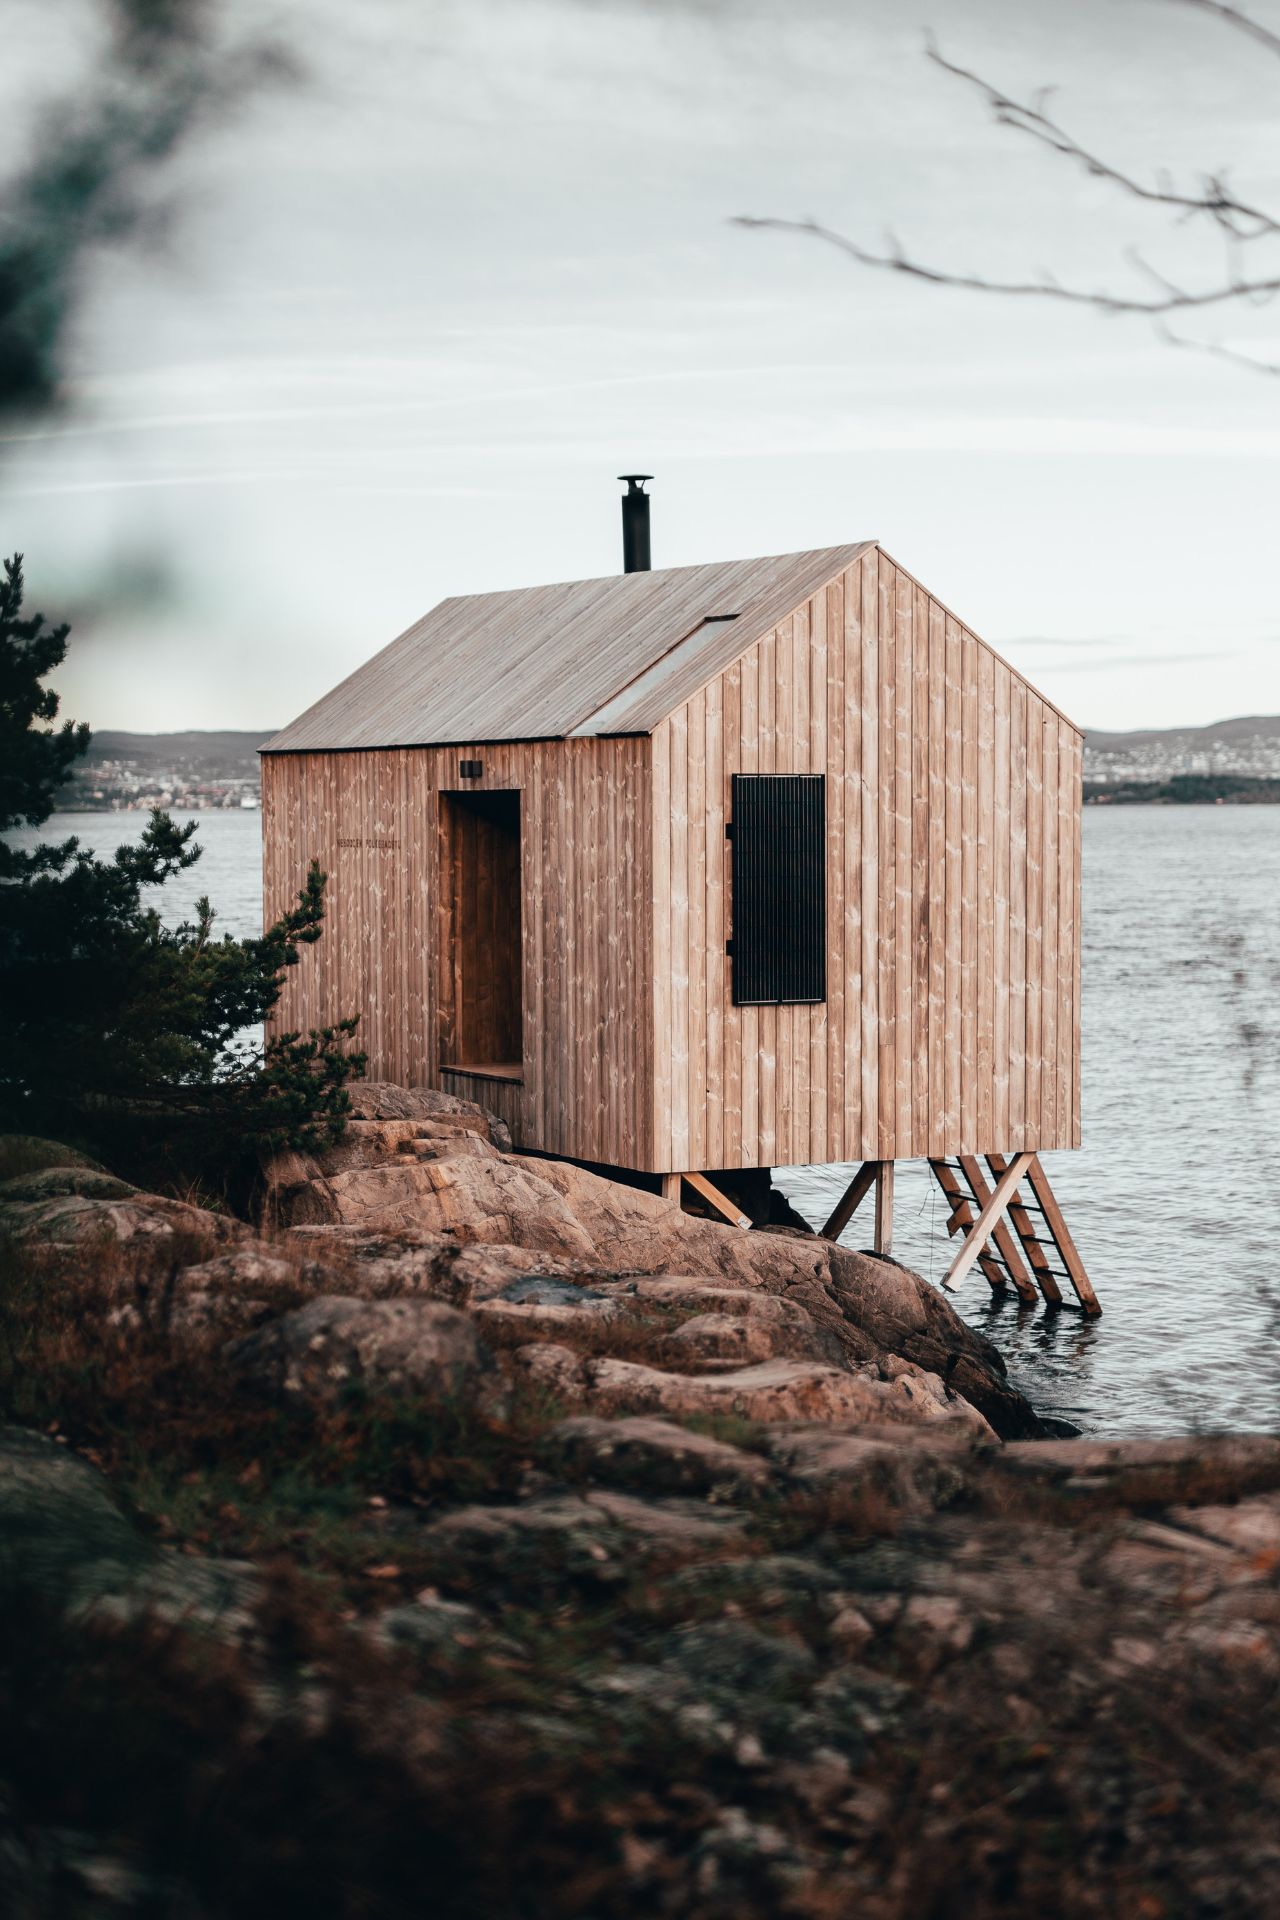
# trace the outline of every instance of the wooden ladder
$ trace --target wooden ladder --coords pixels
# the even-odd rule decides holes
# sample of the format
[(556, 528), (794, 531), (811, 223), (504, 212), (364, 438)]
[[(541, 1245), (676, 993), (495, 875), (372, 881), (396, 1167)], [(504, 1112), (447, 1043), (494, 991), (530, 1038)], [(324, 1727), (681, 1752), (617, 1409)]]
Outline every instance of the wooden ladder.
[(930, 1159), (929, 1165), (948, 1203), (947, 1232), (963, 1236), (961, 1248), (944, 1284), (956, 1287), (970, 1265), (977, 1264), (994, 1291), (1012, 1283), (1023, 1301), (1035, 1302), (1038, 1292), (1051, 1306), (1062, 1304), (1061, 1282), (1069, 1282), (1085, 1314), (1094, 1318), (1102, 1311), (1038, 1155), (1007, 1156), (987, 1154), (985, 1171), (977, 1155)]

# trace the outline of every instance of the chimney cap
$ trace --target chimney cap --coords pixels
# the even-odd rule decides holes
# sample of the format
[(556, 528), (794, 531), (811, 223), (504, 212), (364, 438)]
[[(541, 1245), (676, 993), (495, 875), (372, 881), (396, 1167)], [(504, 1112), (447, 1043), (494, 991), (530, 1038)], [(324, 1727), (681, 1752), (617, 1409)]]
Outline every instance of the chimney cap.
[(621, 474), (616, 477), (621, 481), (626, 481), (631, 491), (643, 491), (643, 483), (654, 478), (652, 474), (637, 473), (633, 474)]

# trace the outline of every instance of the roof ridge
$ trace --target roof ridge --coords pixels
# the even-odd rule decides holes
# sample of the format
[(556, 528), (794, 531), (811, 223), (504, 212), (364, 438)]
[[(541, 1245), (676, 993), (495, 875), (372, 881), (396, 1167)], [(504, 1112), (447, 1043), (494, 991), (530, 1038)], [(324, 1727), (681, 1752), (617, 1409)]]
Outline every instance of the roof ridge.
[(781, 553), (738, 556), (722, 559), (684, 563), (678, 566), (648, 569), (633, 573), (614, 573), (540, 582), (528, 582), (520, 586), (488, 589), (447, 595), (428, 610), (430, 614), (446, 606), (537, 592), (552, 592), (573, 587), (609, 586), (627, 582), (670, 578), (716, 569), (814, 559), (824, 555), (858, 551), (879, 543), (874, 537), (863, 540), (837, 543), (824, 547), (793, 550)]
[[(563, 738), (589, 733), (647, 731), (717, 672), (727, 644), (730, 659), (875, 543), (864, 541), (778, 554), (448, 597), (422, 616), (265, 743), (264, 752), (457, 744), (480, 740)], [(731, 612), (740, 616), (727, 640), (714, 616)]]

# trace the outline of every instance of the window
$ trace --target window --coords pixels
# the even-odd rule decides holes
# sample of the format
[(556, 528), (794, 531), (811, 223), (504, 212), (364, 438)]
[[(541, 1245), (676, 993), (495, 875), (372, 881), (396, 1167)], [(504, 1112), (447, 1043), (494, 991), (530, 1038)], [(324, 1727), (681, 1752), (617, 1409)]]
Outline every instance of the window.
[(815, 1003), (826, 998), (825, 775), (734, 775), (732, 805), (732, 972), (735, 1005)]

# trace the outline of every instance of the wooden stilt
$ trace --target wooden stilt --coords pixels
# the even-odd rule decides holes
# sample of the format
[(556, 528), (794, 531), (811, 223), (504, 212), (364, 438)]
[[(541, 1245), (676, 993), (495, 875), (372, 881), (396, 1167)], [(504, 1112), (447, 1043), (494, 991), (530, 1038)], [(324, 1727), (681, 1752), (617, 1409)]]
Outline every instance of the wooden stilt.
[[(945, 1159), (931, 1159), (929, 1165), (948, 1203), (950, 1209), (945, 1225), (949, 1235), (966, 1234), (975, 1222), (981, 1205), (962, 1189), (956, 1169)], [(1011, 1275), (988, 1244), (978, 1254), (978, 1265), (994, 1292), (1002, 1292)]]
[[(1037, 1300), (1037, 1289), (1018, 1250), (1008, 1222), (1005, 1218), (998, 1218), (993, 1228), (991, 1237), (1021, 1299), (1032, 1304)], [(979, 1207), (983, 1206), (991, 1196), (980, 1164), (974, 1156), (960, 1155), (960, 1163)], [(1010, 1207), (1014, 1204), (1011, 1196)]]
[(1046, 1223), (1062, 1258), (1064, 1266), (1085, 1314), (1091, 1317), (1100, 1316), (1101, 1308), (1037, 1154), (1026, 1156), (1029, 1161), (1028, 1176), (1032, 1190), (1045, 1218)]
[(1003, 1217), (1009, 1198), (1036, 1156), (1024, 1152), (1016, 1156), (998, 1180), (961, 1246), (942, 1284), (950, 1290), (955, 1290), (977, 1260), (997, 1221)]
[(851, 1181), (820, 1231), (820, 1236), (836, 1241), (848, 1225), (876, 1181), (878, 1164), (875, 1160), (863, 1163)]
[[(1018, 1190), (1011, 1196), (1007, 1209), (1007, 1218), (1023, 1249), (1046, 1303), (1060, 1306), (1062, 1299), (1061, 1292), (1051, 1265), (1034, 1232), (1032, 1222)], [(988, 1166), (994, 1178), (998, 1179), (1009, 1164), (1006, 1156), (995, 1154), (986, 1156)]]
[(751, 1229), (753, 1222), (748, 1217), (701, 1173), (687, 1171), (682, 1175), (685, 1181), (732, 1224), (743, 1229)]
[(888, 1256), (892, 1255), (893, 1221), (894, 1162), (890, 1160), (876, 1163), (876, 1181), (875, 1224), (873, 1245), (875, 1252)]
[(661, 1175), (662, 1185), (661, 1190), (663, 1199), (673, 1200), (679, 1203), (681, 1196), (681, 1188), (682, 1176), (678, 1173), (671, 1173)]

